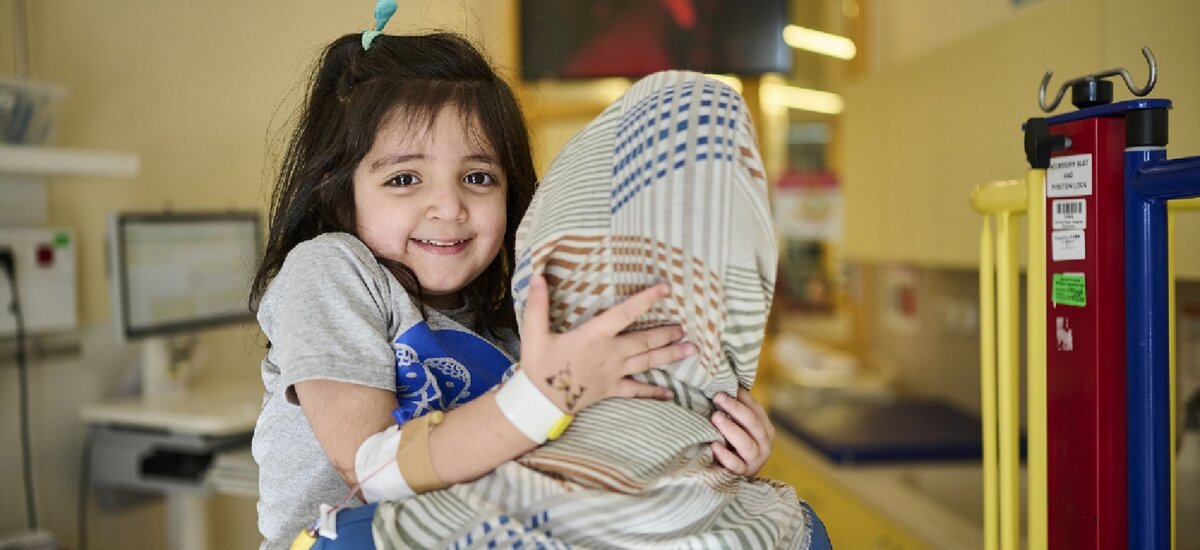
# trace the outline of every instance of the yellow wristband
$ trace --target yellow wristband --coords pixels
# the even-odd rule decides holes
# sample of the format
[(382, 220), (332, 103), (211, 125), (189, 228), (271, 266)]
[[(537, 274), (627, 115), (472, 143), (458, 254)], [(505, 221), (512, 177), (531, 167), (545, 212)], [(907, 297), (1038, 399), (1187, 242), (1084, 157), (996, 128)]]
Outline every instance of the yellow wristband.
[(569, 414), (565, 414), (557, 420), (546, 433), (549, 440), (555, 440), (566, 430), (573, 420), (573, 415)]

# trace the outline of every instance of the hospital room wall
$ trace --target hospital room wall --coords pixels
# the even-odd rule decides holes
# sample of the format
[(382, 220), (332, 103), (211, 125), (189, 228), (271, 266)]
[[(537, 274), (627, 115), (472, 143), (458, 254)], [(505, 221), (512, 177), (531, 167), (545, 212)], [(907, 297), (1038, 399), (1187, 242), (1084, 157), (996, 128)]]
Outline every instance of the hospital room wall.
[[(1148, 70), (1139, 48), (1151, 46), (1160, 67), (1158, 83), (1150, 97), (1172, 99), (1169, 154), (1174, 157), (1200, 154), (1200, 58), (1200, 36), (1193, 27), (1200, 14), (1200, 4), (1190, 0), (1044, 0), (1031, 3), (995, 24), (958, 37), (930, 51), (876, 71), (848, 86), (843, 124), (845, 141), (841, 153), (847, 206), (845, 255), (852, 260), (877, 262), (910, 261), (930, 266), (975, 269), (978, 264), (977, 237), (981, 221), (969, 205), (970, 188), (985, 182), (1022, 177), (1026, 168), (1020, 126), (1028, 117), (1043, 116), (1037, 104), (1037, 88), (1046, 69), (1054, 69), (1050, 96), (1069, 78), (1116, 67), (1126, 67), (1138, 86), (1145, 84)], [(1182, 277), (1200, 279), (1200, 253), (1181, 244), (1177, 261)], [(1200, 215), (1180, 216), (1176, 235), (1184, 236), (1200, 232)], [(1117, 78), (1113, 97), (1121, 101), (1133, 98)], [(1073, 111), (1068, 94), (1055, 114)]]
[[(34, 362), (29, 369), (34, 467), (40, 523), (67, 546), (76, 547), (76, 491), (84, 429), (78, 419), (78, 406), (113, 395), (135, 355), (113, 337), (103, 252), (106, 216), (118, 210), (266, 209), (274, 161), (285, 137), (280, 131), (304, 93), (302, 82), (321, 45), (340, 35), (371, 27), (373, 0), (330, 2), (325, 0), (187, 1), (180, 0), (28, 1), (29, 78), (66, 85), (68, 92), (61, 111), (58, 144), (66, 147), (131, 152), (141, 157), (140, 175), (124, 182), (92, 178), (57, 178), (50, 181), (48, 225), (72, 227), (76, 233), (78, 301), (82, 352), (68, 357)], [(483, 0), (403, 0), (386, 31), (400, 34), (440, 28), (457, 30), (475, 39), (501, 67), (515, 67), (514, 3)], [(11, 363), (0, 364), (0, 442), (0, 536), (23, 528), (25, 524), (17, 417), (17, 374)], [(115, 510), (91, 507), (91, 548), (165, 548), (165, 509), (160, 503)], [(247, 384), (259, 384), (257, 364), (264, 346), (254, 324), (203, 333), (209, 362), (200, 379), (244, 377)], [(212, 527), (214, 542), (240, 548), (256, 545), (253, 500), (218, 499), (212, 515), (225, 525)], [(0, 75), (14, 73), (11, 3), (0, 4)]]

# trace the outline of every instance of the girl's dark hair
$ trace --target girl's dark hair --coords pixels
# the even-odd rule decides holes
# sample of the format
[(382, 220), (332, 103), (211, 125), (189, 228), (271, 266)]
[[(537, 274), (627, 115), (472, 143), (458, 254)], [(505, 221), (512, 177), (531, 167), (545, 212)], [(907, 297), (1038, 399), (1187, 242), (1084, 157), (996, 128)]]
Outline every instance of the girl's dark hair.
[[(398, 109), (409, 121), (432, 124), (438, 114), (449, 105), (477, 121), (478, 129), (495, 151), (508, 182), (506, 199), (507, 221), (503, 249), (485, 271), (463, 290), (463, 297), (483, 329), (516, 328), (509, 279), (514, 260), (515, 231), (531, 200), (536, 180), (527, 128), (515, 95), (480, 52), (464, 38), (449, 32), (415, 36), (378, 35), (365, 52), (361, 44), (361, 34), (344, 35), (327, 46), (313, 75), (311, 87), (283, 158), (271, 200), (267, 246), (251, 290), (251, 307), (255, 309), (270, 282), (279, 271), (288, 253), (298, 244), (326, 232), (346, 232), (357, 236), (352, 176), (358, 164), (370, 150), (379, 127)], [(421, 303), (422, 291), (414, 272), (396, 261), (378, 258), (395, 273), (403, 286)]]

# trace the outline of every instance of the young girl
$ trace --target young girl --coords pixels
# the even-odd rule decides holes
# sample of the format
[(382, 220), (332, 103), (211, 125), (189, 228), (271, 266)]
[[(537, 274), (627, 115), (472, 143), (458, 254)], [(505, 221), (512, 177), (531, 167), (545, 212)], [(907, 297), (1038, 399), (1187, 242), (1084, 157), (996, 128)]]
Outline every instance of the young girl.
[[(535, 178), (525, 126), (513, 93), (471, 45), (455, 35), (399, 36), (353, 34), (334, 41), (324, 52), (283, 164), (273, 197), (267, 250), (252, 291), (260, 324), (271, 345), (262, 366), (266, 395), (252, 445), (260, 470), (259, 526), (266, 548), (286, 548), (297, 532), (310, 525), (319, 505), (370, 500), (402, 497), (478, 478), (562, 431), (572, 414), (608, 397), (671, 398), (671, 391), (627, 377), (695, 353), (677, 325), (623, 333), (629, 324), (666, 295), (667, 285), (651, 286), (567, 333), (550, 332), (545, 300), (526, 309), (526, 331), (518, 343), (509, 288), (516, 227), (532, 195)], [(761, 411), (742, 404), (729, 406), (730, 467), (753, 474), (765, 459), (770, 443)], [(500, 391), (479, 399), (509, 372), (519, 347), (522, 363)], [(533, 293), (545, 292), (545, 282), (534, 282)]]

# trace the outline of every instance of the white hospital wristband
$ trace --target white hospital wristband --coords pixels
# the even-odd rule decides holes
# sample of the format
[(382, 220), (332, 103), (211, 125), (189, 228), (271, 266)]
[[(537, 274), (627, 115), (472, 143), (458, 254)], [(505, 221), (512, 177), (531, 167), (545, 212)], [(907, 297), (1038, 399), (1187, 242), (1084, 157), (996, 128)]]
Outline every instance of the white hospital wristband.
[(526, 437), (539, 445), (562, 434), (573, 419), (573, 415), (563, 413), (528, 377), (523, 370), (518, 369), (500, 388), (496, 393), (495, 399), (498, 406), (506, 418)]

